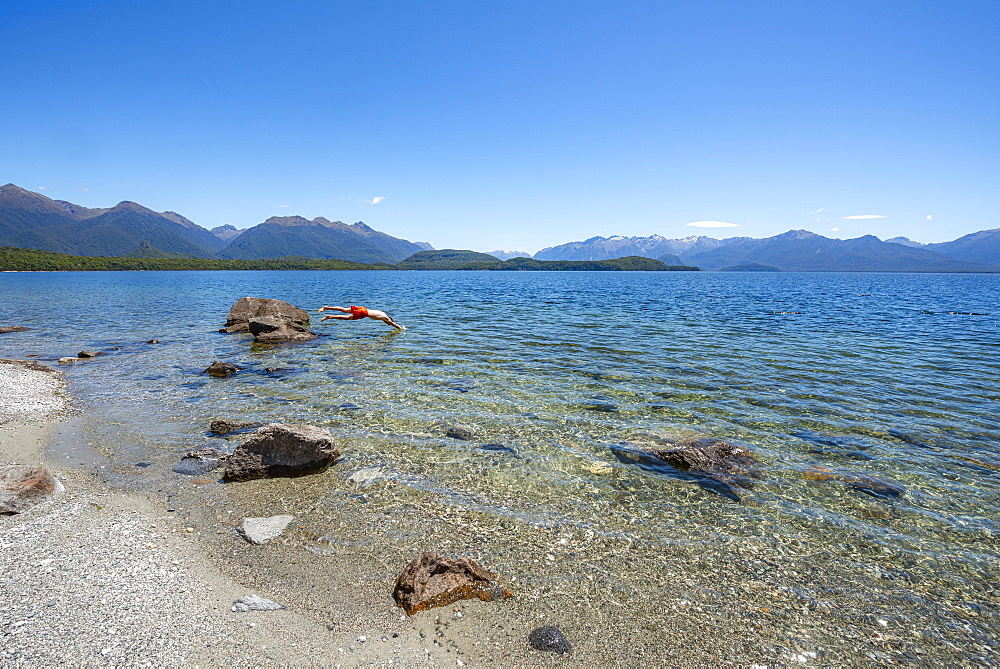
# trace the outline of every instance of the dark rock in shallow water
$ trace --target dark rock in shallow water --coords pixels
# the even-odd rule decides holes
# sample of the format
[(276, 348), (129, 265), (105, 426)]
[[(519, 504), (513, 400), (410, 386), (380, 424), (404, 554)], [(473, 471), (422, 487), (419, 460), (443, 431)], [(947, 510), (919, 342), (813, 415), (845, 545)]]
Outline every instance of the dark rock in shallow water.
[(361, 408), (360, 406), (352, 403), (344, 403), (339, 405), (338, 409), (342, 411), (349, 411), (360, 410)]
[(231, 376), (235, 374), (242, 369), (242, 368), (234, 364), (226, 362), (215, 361), (202, 373), (206, 373), (211, 376), (219, 378), (223, 378)]
[(501, 452), (509, 454), (516, 458), (521, 459), (516, 450), (503, 444), (497, 443), (493, 444), (487, 444), (480, 447), (480, 450), (496, 452)]
[(182, 461), (175, 466), (172, 471), (185, 475), (201, 475), (219, 468), (230, 455), (227, 451), (212, 447), (206, 447), (188, 452), (182, 457)]
[(588, 403), (583, 405), (583, 408), (590, 411), (613, 413), (619, 412), (619, 407), (610, 403), (596, 402), (594, 403)]
[(237, 300), (230, 309), (225, 328), (220, 332), (233, 333), (250, 331), (250, 323), (252, 319), (264, 317), (276, 318), (285, 323), (296, 324), (304, 328), (310, 321), (309, 313), (284, 301), (266, 298), (244, 297)]
[(535, 629), (529, 635), (528, 639), (530, 644), (534, 649), (545, 652), (555, 652), (561, 654), (569, 653), (572, 649), (570, 644), (560, 630), (555, 627), (547, 626)]
[(679, 442), (658, 438), (653, 438), (657, 446), (667, 446), (667, 448), (655, 448), (648, 444), (619, 444), (611, 447), (612, 452), (620, 462), (637, 465), (645, 469), (693, 481), (705, 489), (737, 502), (742, 501), (733, 486), (749, 489), (753, 487), (753, 480), (760, 477), (756, 469), (757, 459), (749, 449), (717, 439), (705, 438)]
[(213, 420), (210, 424), (210, 432), (220, 436), (257, 426), (259, 423), (230, 421), (223, 419)]
[(0, 328), (0, 334), (3, 334), (15, 332), (22, 332), (30, 330), (30, 328), (23, 326), (5, 326)]
[(396, 603), (410, 615), (428, 609), (446, 605), (460, 600), (477, 598), (483, 601), (511, 597), (510, 591), (498, 583), (496, 576), (469, 558), (448, 559), (429, 551), (425, 551), (411, 562), (397, 578), (393, 594)]
[(932, 448), (930, 445), (914, 437), (899, 430), (894, 429), (890, 429), (886, 432), (891, 436), (906, 443), (924, 448)]
[(884, 499), (897, 498), (901, 497), (905, 492), (905, 487), (897, 482), (886, 479), (882, 479), (859, 473), (846, 475), (842, 480), (849, 488), (866, 494), (875, 497)]
[(78, 358), (91, 358), (99, 356), (101, 352), (97, 351), (83, 350), (78, 353)]
[(161, 343), (160, 340), (154, 338), (145, 342), (145, 343), (150, 344), (157, 344)]
[(38, 466), (16, 465), (0, 466), (0, 514), (11, 514), (20, 513), (42, 502), (53, 495), (64, 490), (64, 486), (44, 467)]
[(459, 425), (448, 428), (446, 432), (446, 436), (454, 439), (463, 440), (470, 440), (475, 437), (475, 433), (470, 427)]
[(287, 321), (277, 317), (262, 316), (250, 319), (248, 326), (249, 330), (254, 336), (254, 342), (273, 342), (304, 341), (314, 339), (319, 336), (301, 324)]
[(330, 433), (324, 429), (308, 425), (270, 424), (260, 428), (246, 438), (228, 459), (223, 479), (227, 481), (243, 481), (261, 478), (299, 476), (323, 471), (340, 456)]

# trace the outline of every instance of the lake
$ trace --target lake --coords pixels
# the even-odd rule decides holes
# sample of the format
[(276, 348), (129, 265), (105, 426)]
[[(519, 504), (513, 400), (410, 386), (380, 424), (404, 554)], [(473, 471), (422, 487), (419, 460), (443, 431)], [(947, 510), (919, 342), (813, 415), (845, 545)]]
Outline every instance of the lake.
[[(654, 649), (673, 614), (689, 606), (691, 620), (756, 637), (763, 657), (783, 662), (811, 652), (832, 662), (862, 660), (996, 662), (1000, 518), (1000, 276), (969, 274), (518, 272), (316, 272), (181, 272), (5, 273), (0, 276), (0, 325), (29, 325), (26, 333), (0, 335), (0, 357), (53, 361), (92, 348), (104, 356), (63, 366), (83, 415), (87, 438), (114, 463), (105, 474), (120, 484), (171, 495), (194, 508), (197, 494), (219, 519), (237, 502), (219, 483), (194, 486), (171, 470), (183, 452), (212, 442), (207, 426), (212, 419), (304, 423), (328, 428), (340, 442), (344, 460), (322, 475), (297, 479), (283, 506), (309, 519), (316, 554), (354, 551), (352, 539), (329, 541), (329, 529), (351, 516), (360, 542), (370, 535), (402, 555), (419, 538), (439, 537), (453, 553), (475, 555), (531, 593), (548, 593), (554, 614), (570, 612), (595, 634), (649, 620), (634, 642)], [(252, 345), (249, 335), (219, 334), (231, 304), (244, 295), (282, 299), (315, 313), (318, 306), (360, 304), (384, 310), (409, 329), (400, 334), (376, 321), (313, 323), (317, 341), (277, 346)], [(720, 439), (750, 449), (758, 460), (756, 481), (729, 497), (674, 470), (640, 467), (612, 450), (700, 438)], [(405, 507), (455, 519), (446, 530), (373, 524), (372, 517)], [(214, 359), (238, 364), (244, 370), (227, 380), (201, 374)], [(475, 432), (467, 442), (444, 436), (456, 424)], [(262, 482), (271, 495), (280, 483)], [(360, 471), (364, 485), (347, 480)]]

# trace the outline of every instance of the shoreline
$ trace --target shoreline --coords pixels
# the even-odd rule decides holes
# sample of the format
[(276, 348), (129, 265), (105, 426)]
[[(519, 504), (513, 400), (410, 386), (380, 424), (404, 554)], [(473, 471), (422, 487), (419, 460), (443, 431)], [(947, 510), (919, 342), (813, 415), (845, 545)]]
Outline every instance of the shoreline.
[[(201, 532), (176, 514), (164, 513), (151, 497), (113, 488), (96, 473), (100, 461), (80, 462), (81, 452), (74, 452), (72, 465), (57, 461), (49, 447), (53, 442), (80, 441), (67, 417), (70, 409), (68, 399), (53, 411), (9, 410), (0, 416), (0, 464), (44, 464), (63, 484), (67, 490), (20, 514), (0, 515), (0, 572), (14, 576), (0, 580), (0, 601), (7, 602), (0, 612), (0, 664), (62, 665), (69, 664), (209, 664), (309, 664), (382, 665), (387, 664), (455, 666), (463, 654), (431, 644), (405, 615), (383, 638), (354, 629), (351, 625), (327, 626), (299, 613), (296, 601), (282, 601), (285, 610), (233, 612), (234, 600), (250, 594), (277, 599), (274, 595), (246, 587), (220, 571), (210, 560)], [(57, 370), (41, 371), (38, 364), (0, 360), (0, 377), (50, 375), (61, 378)], [(26, 394), (41, 401), (46, 383)], [(358, 601), (359, 610), (371, 604)]]

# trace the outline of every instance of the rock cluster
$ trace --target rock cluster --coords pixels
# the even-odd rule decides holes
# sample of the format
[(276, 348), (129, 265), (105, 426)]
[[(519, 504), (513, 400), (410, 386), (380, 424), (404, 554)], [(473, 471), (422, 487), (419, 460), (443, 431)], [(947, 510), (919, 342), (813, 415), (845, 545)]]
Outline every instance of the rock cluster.
[(498, 583), (496, 576), (469, 558), (448, 559), (429, 551), (425, 551), (408, 565), (397, 579), (393, 593), (396, 603), (410, 615), (427, 609), (446, 605), (459, 600), (477, 598), (484, 601), (511, 597), (510, 591)]
[(224, 481), (244, 481), (262, 478), (298, 476), (323, 471), (341, 455), (329, 431), (314, 426), (273, 423), (263, 426), (252, 433), (240, 444), (229, 458), (223, 476)]

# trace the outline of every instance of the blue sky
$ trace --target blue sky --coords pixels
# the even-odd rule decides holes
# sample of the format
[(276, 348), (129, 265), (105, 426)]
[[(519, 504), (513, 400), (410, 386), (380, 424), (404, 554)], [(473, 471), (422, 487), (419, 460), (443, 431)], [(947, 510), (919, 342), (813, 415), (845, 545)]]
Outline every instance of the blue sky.
[[(365, 222), (390, 234), (443, 247), (530, 250), (598, 235), (768, 236), (799, 227), (832, 237), (903, 235), (931, 243), (1000, 224), (1000, 1), (947, 0), (602, 2), (568, 1), (441, 2), (65, 1), (36, 0), (0, 5), (0, 51), (5, 66), (0, 91), (0, 180), (92, 207), (132, 200), (158, 210), (173, 209), (207, 228), (228, 223), (243, 229), (280, 214)], [(731, 227), (691, 226), (704, 221), (728, 223)]]

